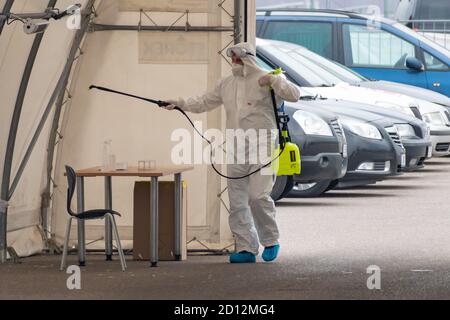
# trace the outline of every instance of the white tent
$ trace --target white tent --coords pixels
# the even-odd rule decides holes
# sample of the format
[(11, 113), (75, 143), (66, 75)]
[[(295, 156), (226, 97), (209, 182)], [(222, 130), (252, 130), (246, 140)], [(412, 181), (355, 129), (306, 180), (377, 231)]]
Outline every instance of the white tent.
[[(52, 20), (44, 33), (29, 35), (23, 31), (22, 23), (18, 21), (8, 24), (0, 17), (0, 170), (2, 174), (0, 213), (0, 246), (2, 262), (6, 257), (6, 247), (12, 247), (20, 257), (40, 252), (47, 244), (61, 242), (66, 220), (66, 182), (63, 174), (65, 163), (79, 169), (101, 164), (101, 143), (110, 138), (117, 160), (133, 165), (142, 159), (153, 159), (160, 163), (168, 163), (174, 142), (170, 141), (172, 130), (181, 127), (192, 129), (179, 114), (159, 110), (150, 105), (122, 97), (90, 92), (88, 88), (92, 83), (159, 99), (175, 98), (199, 94), (214, 86), (217, 80), (230, 72), (229, 64), (222, 55), (223, 50), (235, 41), (254, 41), (254, 1), (212, 0), (78, 0), (83, 6), (79, 27), (75, 16), (57, 21)], [(226, 196), (218, 197), (225, 184), (206, 165), (200, 165), (184, 176), (188, 186), (188, 237), (224, 246), (233, 242), (227, 225), (228, 217)], [(132, 194), (134, 179), (115, 179), (113, 183), (113, 207), (124, 215), (118, 222), (121, 236), (125, 242), (132, 239)], [(44, 13), (49, 6), (65, 10), (75, 0), (0, 0), (1, 17), (9, 14)], [(86, 208), (102, 207), (104, 202), (102, 179), (86, 180)], [(224, 118), (220, 110), (205, 115), (193, 116), (194, 120), (202, 120), (204, 128), (223, 128)], [(87, 224), (87, 242), (103, 237), (104, 228), (94, 224)]]

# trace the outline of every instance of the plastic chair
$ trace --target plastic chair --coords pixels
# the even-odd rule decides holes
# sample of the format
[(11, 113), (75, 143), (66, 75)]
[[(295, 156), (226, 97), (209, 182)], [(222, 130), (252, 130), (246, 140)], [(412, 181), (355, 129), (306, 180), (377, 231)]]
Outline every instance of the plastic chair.
[[(83, 221), (89, 220), (104, 219), (107, 217), (109, 217), (109, 221), (111, 221), (122, 267), (122, 271), (125, 271), (127, 267), (126, 262), (122, 248), (117, 227), (114, 216), (121, 216), (118, 212), (108, 209), (101, 209), (91, 210), (79, 213), (74, 213), (71, 208), (71, 204), (73, 196), (75, 191), (76, 183), (76, 174), (74, 169), (69, 166), (66, 166), (66, 171), (68, 183), (67, 204), (67, 209), (69, 217), (66, 230), (64, 247), (63, 251), (63, 255), (60, 268), (61, 272), (65, 268), (68, 251), (69, 240), (72, 221), (74, 219), (78, 221), (82, 220)], [(108, 219), (107, 218), (104, 223), (108, 223)]]

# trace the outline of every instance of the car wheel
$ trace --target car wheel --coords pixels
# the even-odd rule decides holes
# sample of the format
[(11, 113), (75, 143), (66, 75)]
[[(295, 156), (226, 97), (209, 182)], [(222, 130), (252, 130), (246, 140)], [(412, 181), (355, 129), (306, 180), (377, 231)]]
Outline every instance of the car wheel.
[(287, 196), (292, 189), (294, 185), (294, 181), (292, 176), (277, 176), (271, 195), (272, 199), (275, 201), (281, 200), (283, 198)]
[(339, 180), (336, 180), (332, 181), (325, 192), (335, 189), (339, 183)]
[(325, 181), (321, 181), (312, 183), (294, 183), (294, 185), (292, 189), (289, 194), (290, 197), (295, 198), (306, 198), (317, 197), (328, 191), (332, 181), (328, 180), (323, 180)]

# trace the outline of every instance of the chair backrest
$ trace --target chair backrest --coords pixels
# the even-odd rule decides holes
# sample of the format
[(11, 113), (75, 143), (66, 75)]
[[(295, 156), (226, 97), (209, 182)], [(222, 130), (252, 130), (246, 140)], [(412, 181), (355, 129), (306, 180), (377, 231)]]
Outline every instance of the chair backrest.
[(67, 210), (70, 216), (76, 216), (76, 214), (72, 211), (71, 206), (71, 204), (75, 190), (76, 184), (76, 174), (75, 170), (71, 167), (66, 165), (65, 168), (66, 168), (66, 172), (68, 184), (67, 201)]

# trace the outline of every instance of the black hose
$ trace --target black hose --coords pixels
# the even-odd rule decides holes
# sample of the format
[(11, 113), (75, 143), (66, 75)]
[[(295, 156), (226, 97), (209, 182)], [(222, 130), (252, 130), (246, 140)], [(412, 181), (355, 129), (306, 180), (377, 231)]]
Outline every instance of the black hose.
[(95, 89), (108, 92), (126, 96), (134, 98), (155, 104), (156, 104), (160, 107), (165, 107), (171, 104), (168, 103), (160, 100), (155, 100), (138, 96), (122, 92), (107, 88), (93, 85), (92, 84), (89, 88), (89, 90)]
[[(285, 143), (280, 143), (281, 147), (282, 147), (278, 156), (266, 164), (250, 173), (243, 176), (236, 177), (232, 177), (225, 175), (217, 169), (215, 165), (212, 160), (213, 158), (213, 146), (211, 141), (207, 138), (196, 128), (194, 123), (184, 110), (178, 107), (173, 108), (180, 112), (188, 121), (200, 137), (210, 145), (211, 151), (210, 153), (211, 165), (214, 171), (220, 176), (226, 179), (233, 180), (237, 180), (244, 179), (248, 177), (261, 171), (269, 166), (280, 158), (285, 149), (286, 145)], [(91, 90), (94, 89), (126, 96), (134, 98), (155, 104), (156, 104), (160, 107), (165, 107), (171, 104), (160, 100), (155, 100), (134, 95), (122, 92), (99, 86), (92, 85), (88, 88)], [(275, 94), (273, 90), (271, 90), (272, 98), (273, 104), (274, 102), (275, 115), (277, 122), (277, 127), (279, 132), (280, 138), (280, 142), (284, 141), (280, 127), (279, 123), (278, 112), (276, 105)]]
[(280, 151), (279, 155), (266, 164), (250, 173), (243, 176), (235, 177), (226, 176), (218, 170), (212, 160), (213, 158), (213, 147), (212, 142), (201, 133), (195, 126), (195, 125), (188, 115), (187, 115), (185, 111), (178, 107), (174, 109), (180, 112), (180, 113), (184, 115), (194, 129), (210, 146), (211, 150), (210, 154), (211, 164), (212, 167), (217, 174), (222, 177), (231, 180), (238, 180), (246, 178), (250, 176), (259, 172), (265, 168), (269, 167), (272, 163), (278, 160), (281, 156), (285, 149), (286, 144), (282, 144), (282, 148)]

